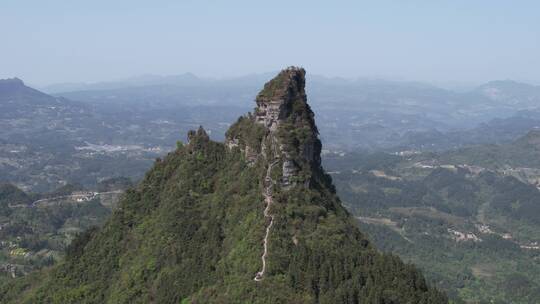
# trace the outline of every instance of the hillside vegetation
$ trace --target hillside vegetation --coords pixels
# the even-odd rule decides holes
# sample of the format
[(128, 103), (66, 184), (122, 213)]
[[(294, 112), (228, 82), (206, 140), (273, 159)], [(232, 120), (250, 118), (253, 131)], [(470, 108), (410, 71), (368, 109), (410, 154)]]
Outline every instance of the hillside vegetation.
[(439, 154), (427, 153), (399, 156), (385, 153), (336, 155), (327, 157), (324, 162), (331, 171), (339, 193), (345, 204), (361, 223), (361, 227), (383, 251), (397, 254), (405, 260), (417, 264), (426, 274), (428, 279), (447, 292), (452, 299), (484, 303), (536, 303), (540, 296), (540, 263), (540, 222), (537, 215), (540, 211), (538, 132), (533, 131), (511, 144), (477, 146)]
[[(4, 303), (426, 303), (446, 303), (446, 296), (430, 286), (414, 266), (403, 263), (397, 256), (379, 253), (358, 229), (353, 219), (342, 206), (329, 177), (320, 165), (320, 145), (312, 113), (306, 102), (303, 69), (289, 68), (269, 83), (258, 97), (255, 115), (249, 113), (232, 127), (225, 144), (211, 141), (202, 127), (188, 134), (189, 142), (155, 163), (140, 184), (126, 193), (118, 208), (102, 228), (88, 231), (75, 240), (68, 249), (65, 261), (47, 270), (14, 281), (0, 288), (0, 300)], [(268, 234), (267, 270), (259, 281), (253, 279), (260, 270), (264, 236)], [(264, 211), (267, 206), (273, 223)], [(274, 191), (267, 191), (270, 183)], [(270, 194), (271, 199), (262, 199)]]

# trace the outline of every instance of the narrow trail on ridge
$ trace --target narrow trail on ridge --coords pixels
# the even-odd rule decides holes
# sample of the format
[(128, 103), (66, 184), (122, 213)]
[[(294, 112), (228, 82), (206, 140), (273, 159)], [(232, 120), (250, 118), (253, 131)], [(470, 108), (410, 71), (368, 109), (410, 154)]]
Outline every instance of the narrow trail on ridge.
[(264, 212), (264, 217), (271, 220), (266, 228), (266, 232), (263, 243), (264, 247), (263, 253), (261, 257), (262, 263), (262, 267), (260, 271), (256, 275), (254, 278), (254, 281), (260, 281), (262, 280), (266, 270), (266, 258), (268, 254), (268, 240), (271, 228), (274, 220), (274, 216), (269, 213), (271, 206), (273, 202), (273, 186), (274, 182), (271, 177), (272, 168), (279, 163), (279, 160), (275, 160), (268, 166), (264, 182), (264, 190), (263, 194), (266, 205)]

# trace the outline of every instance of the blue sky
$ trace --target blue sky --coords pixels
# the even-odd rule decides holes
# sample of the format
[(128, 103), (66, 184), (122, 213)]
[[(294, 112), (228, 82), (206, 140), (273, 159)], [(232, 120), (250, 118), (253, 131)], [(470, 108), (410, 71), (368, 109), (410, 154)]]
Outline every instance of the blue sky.
[(495, 79), (512, 79), (540, 84), (540, 1), (486, 1), (482, 0), (424, 1), (316, 1), (291, 0), (287, 1), (226, 1), (184, 0), (168, 1), (108, 0), (79, 1), (41, 0), (1, 0), (0, 5), (0, 78), (17, 76), (31, 83), (42, 85), (50, 83), (109, 80), (144, 74), (159, 74), (166, 75), (190, 72), (203, 76), (225, 77), (274, 71), (289, 65), (302, 65), (311, 73), (332, 76), (385, 78), (434, 82), (478, 83)]

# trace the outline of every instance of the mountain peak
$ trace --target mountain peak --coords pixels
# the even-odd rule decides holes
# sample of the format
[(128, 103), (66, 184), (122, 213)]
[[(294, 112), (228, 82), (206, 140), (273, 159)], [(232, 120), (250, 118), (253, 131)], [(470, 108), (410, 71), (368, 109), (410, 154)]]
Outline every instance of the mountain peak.
[(48, 104), (52, 103), (55, 104), (57, 103), (57, 99), (30, 87), (26, 86), (22, 80), (18, 78), (9, 78), (7, 79), (0, 79), (0, 100), (16, 100), (20, 104), (30, 104), (34, 105), (39, 104)]
[(264, 125), (272, 131), (277, 129), (279, 121), (283, 121), (291, 114), (292, 104), (297, 100), (303, 101), (305, 104), (307, 100), (305, 92), (305, 69), (296, 67), (290, 67), (283, 70), (274, 78), (265, 84), (263, 89), (257, 96), (256, 101), (257, 105), (256, 112), (256, 120)]
[(357, 227), (355, 222), (341, 204), (329, 177), (320, 166), (320, 142), (304, 90), (304, 70), (289, 67), (268, 83), (257, 99), (257, 115), (244, 115), (228, 130), (225, 144), (211, 141), (202, 126), (188, 134), (189, 142), (155, 163), (137, 187), (126, 191), (116, 210), (102, 228), (87, 231), (71, 243), (64, 261), (45, 271), (0, 287), (1, 303), (168, 303), (400, 303), (447, 303), (445, 296), (427, 285), (420, 273), (394, 256), (379, 254)]
[(194, 130), (190, 130), (187, 135), (188, 139), (188, 146), (193, 150), (197, 150), (205, 146), (210, 140), (210, 139), (207, 133), (203, 127), (199, 125), (199, 127), (196, 131)]
[(294, 92), (303, 91), (305, 84), (305, 76), (306, 72), (303, 68), (291, 66), (283, 70), (276, 76), (265, 84), (263, 90), (258, 94), (257, 99), (263, 101), (269, 99), (283, 97), (291, 91)]
[(305, 91), (305, 69), (297, 67), (290, 67), (283, 70), (275, 77), (266, 83), (256, 98), (255, 115), (244, 116), (238, 122), (232, 126), (227, 135), (227, 143), (229, 147), (239, 146), (245, 153), (246, 158), (253, 164), (261, 155), (267, 161), (279, 160), (282, 168), (282, 185), (287, 187), (301, 183), (308, 186), (313, 176), (321, 172), (321, 143), (318, 137), (318, 131), (314, 121), (314, 114), (307, 102), (307, 97)]
[(15, 77), (15, 78), (0, 79), (0, 89), (15, 87), (20, 87), (25, 85), (23, 81), (20, 79)]

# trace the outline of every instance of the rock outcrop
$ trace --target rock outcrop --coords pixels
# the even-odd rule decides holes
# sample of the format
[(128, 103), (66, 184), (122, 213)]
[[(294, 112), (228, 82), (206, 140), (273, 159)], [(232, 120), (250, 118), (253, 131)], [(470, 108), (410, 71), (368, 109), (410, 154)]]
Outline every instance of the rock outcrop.
[(321, 163), (320, 155), (321, 149), (321, 144), (318, 138), (318, 131), (314, 122), (314, 114), (307, 103), (307, 97), (305, 91), (305, 69), (297, 67), (290, 67), (280, 72), (275, 78), (265, 84), (264, 88), (256, 97), (256, 106), (254, 115), (248, 114), (243, 119), (253, 121), (264, 128), (264, 136), (260, 137), (260, 142), (251, 145), (244, 140), (245, 144), (241, 144), (242, 140), (234, 136), (228, 136), (226, 143), (230, 148), (238, 146), (243, 150), (247, 159), (252, 163), (256, 161), (258, 156), (262, 156), (268, 159), (281, 158), (282, 177), (281, 182), (285, 188), (301, 183), (309, 187), (312, 171), (320, 171)]
[(305, 70), (297, 67), (290, 67), (280, 72), (275, 78), (265, 84), (263, 90), (257, 95), (256, 100), (257, 105), (256, 112), (256, 121), (263, 124), (271, 131), (276, 131), (280, 123), (288, 118), (292, 112), (292, 107), (295, 101), (299, 100), (305, 103), (307, 99), (305, 92)]

